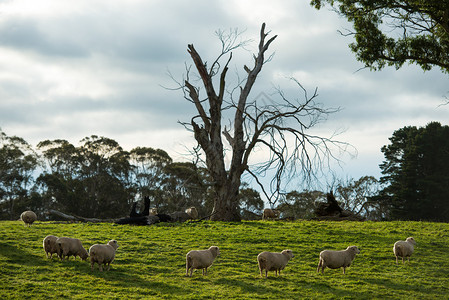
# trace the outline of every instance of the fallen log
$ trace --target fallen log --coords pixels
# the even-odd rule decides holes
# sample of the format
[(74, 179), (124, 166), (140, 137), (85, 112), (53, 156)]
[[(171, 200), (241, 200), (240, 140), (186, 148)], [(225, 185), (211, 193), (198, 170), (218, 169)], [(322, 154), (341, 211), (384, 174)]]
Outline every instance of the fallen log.
[(114, 222), (116, 224), (125, 225), (123, 224), (136, 225), (151, 225), (157, 223), (161, 222), (160, 221), (159, 217), (155, 216), (141, 216), (137, 217), (127, 217), (119, 219)]
[(68, 221), (75, 222), (81, 222), (102, 223), (111, 223), (116, 221), (118, 219), (105, 219), (91, 218), (87, 218), (75, 215), (69, 215), (56, 210), (50, 209), (46, 211), (47, 216), (48, 215), (53, 215)]

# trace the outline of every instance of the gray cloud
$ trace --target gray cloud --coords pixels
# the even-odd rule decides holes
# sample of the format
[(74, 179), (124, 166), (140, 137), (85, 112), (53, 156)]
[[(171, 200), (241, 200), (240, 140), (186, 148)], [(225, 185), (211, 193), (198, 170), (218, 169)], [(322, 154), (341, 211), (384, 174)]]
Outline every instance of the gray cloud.
[(341, 111), (330, 117), (315, 130), (325, 136), (344, 129), (340, 137), (358, 148), (358, 158), (352, 160), (346, 156), (342, 174), (352, 176), (379, 175), (378, 165), (382, 159), (380, 147), (387, 142), (393, 131), (407, 125), (422, 126), (433, 120), (445, 123), (448, 107), (438, 107), (449, 93), (448, 77), (437, 70), (424, 73), (417, 67), (407, 66), (398, 71), (388, 68), (380, 72), (358, 71), (361, 67), (347, 47), (351, 39), (338, 34), (337, 30), (347, 28), (348, 24), (330, 11), (317, 11), (301, 1), (286, 1), (275, 5), (271, 2), (257, 1), (134, 1), (125, 3), (120, 1), (75, 1), (68, 4), (50, 0), (41, 2), (36, 9), (16, 7), (20, 2), (4, 2), (0, 4), (3, 13), (0, 23), (0, 127), (9, 135), (17, 135), (34, 144), (45, 139), (63, 138), (75, 143), (84, 137), (94, 134), (115, 138), (126, 150), (138, 146), (162, 148), (175, 158), (181, 158), (186, 146), (193, 144), (192, 135), (176, 122), (189, 121), (194, 112), (194, 107), (184, 99), (181, 91), (171, 91), (163, 87), (176, 87), (176, 83), (166, 74), (169, 70), (177, 80), (182, 80), (186, 64), (191, 65), (186, 44), (193, 43), (205, 61), (214, 61), (221, 46), (214, 32), (219, 29), (238, 28), (245, 31), (241, 38), (254, 40), (245, 50), (234, 51), (228, 83), (232, 85), (236, 78), (235, 72), (243, 73), (242, 64), (252, 65), (251, 52), (256, 51), (260, 24), (266, 21), (268, 29), (278, 36), (270, 49), (275, 54), (272, 60), (264, 66), (251, 97), (256, 97), (260, 92), (271, 93), (273, 85), (281, 87), (289, 97), (298, 98), (303, 96), (301, 91), (285, 78), (295, 76), (311, 94), (316, 86), (319, 94), (317, 101), (328, 107), (342, 107)]

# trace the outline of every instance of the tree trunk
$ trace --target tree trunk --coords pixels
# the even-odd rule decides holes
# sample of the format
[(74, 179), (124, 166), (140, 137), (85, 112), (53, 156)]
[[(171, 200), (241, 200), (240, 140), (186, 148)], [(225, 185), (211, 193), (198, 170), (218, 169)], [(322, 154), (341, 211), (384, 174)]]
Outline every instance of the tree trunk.
[(230, 221), (241, 222), (241, 217), (238, 209), (239, 207), (238, 200), (240, 183), (235, 183), (233, 184), (228, 184), (222, 185), (216, 188), (217, 193), (211, 218), (211, 220), (216, 221)]

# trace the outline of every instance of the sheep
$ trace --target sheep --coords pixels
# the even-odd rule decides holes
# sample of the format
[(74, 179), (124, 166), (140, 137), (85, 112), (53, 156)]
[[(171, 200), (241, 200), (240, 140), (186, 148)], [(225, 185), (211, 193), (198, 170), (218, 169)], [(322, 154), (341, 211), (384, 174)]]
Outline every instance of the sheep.
[[(46, 253), (47, 258), (51, 258), (54, 253), (58, 254), (58, 248), (56, 243), (57, 237), (53, 235), (47, 235), (43, 240), (43, 246), (44, 250)], [(50, 257), (49, 256), (50, 253)]]
[(157, 213), (157, 208), (152, 208), (150, 209), (149, 210), (149, 216), (156, 216), (158, 212)]
[(355, 246), (348, 246), (346, 250), (335, 251), (331, 250), (324, 250), (320, 252), (319, 262), (317, 272), (319, 272), (321, 267), (322, 274), (324, 274), (324, 269), (327, 267), (332, 269), (343, 268), (343, 274), (345, 274), (345, 269), (350, 266), (356, 255), (360, 253), (360, 250)]
[(271, 219), (275, 219), (279, 217), (280, 216), (280, 212), (279, 210), (271, 209), (265, 208), (267, 209), (264, 209), (262, 217), (262, 220)]
[(76, 261), (76, 256), (80, 256), (81, 260), (86, 260), (88, 256), (88, 252), (86, 250), (82, 245), (81, 241), (79, 239), (66, 237), (61, 237), (56, 240), (56, 243), (58, 251), (58, 255), (61, 260), (63, 260), (66, 256), (68, 261), (69, 257), (69, 256), (74, 255)]
[(265, 251), (260, 253), (257, 257), (259, 269), (260, 271), (260, 275), (263, 276), (263, 270), (265, 270), (265, 278), (267, 278), (268, 271), (275, 271), (276, 276), (281, 273), (281, 270), (283, 270), (291, 258), (292, 259), (294, 256), (292, 250), (284, 250), (279, 253)]
[(206, 250), (193, 250), (189, 251), (186, 255), (186, 276), (189, 276), (189, 269), (190, 271), (190, 277), (192, 276), (194, 269), (202, 269), (203, 276), (207, 274), (207, 268), (211, 266), (215, 258), (220, 254), (218, 246), (212, 246)]
[(29, 211), (25, 211), (21, 214), (20, 219), (21, 220), (24, 222), (24, 226), (29, 226), (33, 225), (31, 224), (37, 220), (37, 216), (33, 211), (27, 210)]
[(404, 264), (404, 257), (407, 257), (409, 262), (410, 261), (410, 257), (412, 254), (414, 250), (414, 246), (416, 245), (416, 241), (413, 237), (409, 237), (404, 241), (396, 241), (393, 247), (393, 252), (396, 257), (396, 264), (398, 264), (398, 257), (402, 257), (402, 261)]
[(96, 244), (91, 246), (89, 250), (90, 261), (91, 265), (91, 271), (93, 271), (94, 265), (96, 262), (99, 266), (99, 270), (103, 272), (103, 264), (105, 268), (107, 264), (108, 266), (107, 271), (111, 270), (110, 269), (110, 265), (114, 259), (116, 251), (119, 246), (116, 240), (110, 240), (106, 245), (102, 244)]
[(185, 210), (185, 214), (186, 212), (190, 217), (192, 219), (197, 219), (198, 217), (198, 212), (196, 208), (197, 207), (190, 207)]

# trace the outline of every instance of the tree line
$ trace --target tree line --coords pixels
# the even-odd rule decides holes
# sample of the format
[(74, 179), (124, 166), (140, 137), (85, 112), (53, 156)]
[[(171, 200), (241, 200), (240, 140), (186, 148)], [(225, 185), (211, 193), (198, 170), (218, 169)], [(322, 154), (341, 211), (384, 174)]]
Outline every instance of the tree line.
[[(207, 169), (192, 162), (176, 162), (163, 150), (140, 146), (126, 152), (114, 139), (92, 135), (81, 140), (78, 147), (65, 140), (46, 140), (38, 143), (35, 149), (21, 137), (7, 135), (0, 129), (0, 219), (17, 219), (22, 211), (30, 208), (44, 218), (46, 210), (53, 209), (78, 216), (101, 218), (117, 218), (127, 215), (133, 202), (140, 201), (145, 195), (151, 199), (151, 206), (165, 213), (182, 210), (191, 206), (196, 206), (201, 216), (209, 215), (213, 208), (215, 195), (212, 181)], [(443, 126), (437, 122), (431, 122), (425, 127), (408, 126), (395, 131), (390, 139), (391, 144), (381, 147), (386, 160), (380, 165), (382, 176), (379, 180), (371, 176), (364, 176), (359, 179), (335, 180), (332, 188), (341, 208), (369, 220), (416, 220), (449, 221), (449, 126)], [(318, 204), (325, 201), (327, 191), (307, 190), (299, 191), (293, 190), (282, 194), (274, 207), (281, 211), (281, 217), (289, 219), (305, 219), (313, 217)], [(242, 219), (259, 219), (265, 205), (259, 193), (245, 182), (240, 185), (237, 209)]]
[[(190, 162), (175, 162), (164, 150), (147, 147), (137, 147), (127, 152), (113, 139), (92, 135), (81, 140), (78, 147), (62, 139), (40, 141), (35, 149), (22, 138), (8, 135), (0, 130), (0, 219), (17, 219), (22, 211), (30, 209), (44, 217), (47, 209), (54, 209), (66, 213), (85, 217), (108, 218), (122, 217), (128, 214), (133, 202), (140, 201), (145, 195), (151, 199), (151, 206), (162, 212), (173, 212), (195, 205), (202, 216), (210, 214), (213, 204), (213, 195), (210, 188), (212, 183), (206, 170)], [(244, 184), (241, 189), (242, 194), (240, 204), (244, 215), (250, 213), (259, 214), (264, 205), (258, 193)]]

